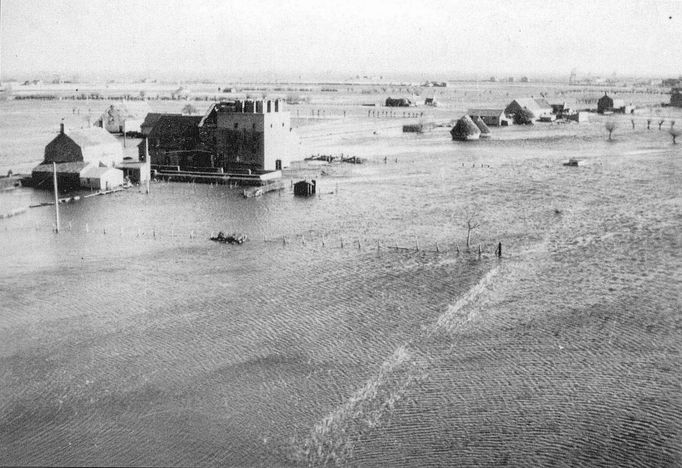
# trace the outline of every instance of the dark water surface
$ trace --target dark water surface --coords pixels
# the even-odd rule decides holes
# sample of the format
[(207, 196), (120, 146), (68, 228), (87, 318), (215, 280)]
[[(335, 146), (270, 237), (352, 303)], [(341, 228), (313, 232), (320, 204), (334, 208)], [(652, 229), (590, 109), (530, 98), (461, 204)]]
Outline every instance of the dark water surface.
[[(681, 153), (679, 148), (641, 133), (609, 145), (600, 137), (560, 139), (552, 143), (515, 140), (460, 145), (438, 135), (344, 142), (344, 146), (372, 160), (363, 166), (325, 168), (328, 176), (318, 177), (320, 197), (296, 200), (289, 191), (249, 200), (226, 186), (156, 183), (148, 196), (136, 190), (61, 205), (62, 234), (52, 234), (52, 207), (37, 208), (0, 222), (0, 465), (299, 465), (333, 463), (367, 466), (567, 465), (680, 466), (680, 357)], [(0, 194), (1, 212), (49, 198), (49, 194), (23, 190)], [(206, 238), (219, 230), (248, 233), (250, 241), (241, 246), (217, 245)], [(474, 233), (475, 251), (465, 252), (466, 218), (473, 213), (481, 226)], [(591, 164), (570, 169), (560, 164), (578, 153)], [(498, 240), (504, 243), (504, 259), (498, 260), (491, 253)]]

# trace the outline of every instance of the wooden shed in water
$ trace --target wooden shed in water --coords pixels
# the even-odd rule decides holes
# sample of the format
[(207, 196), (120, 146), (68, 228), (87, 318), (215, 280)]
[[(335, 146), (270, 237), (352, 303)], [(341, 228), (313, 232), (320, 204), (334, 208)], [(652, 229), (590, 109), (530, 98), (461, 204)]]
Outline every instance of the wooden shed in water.
[(298, 182), (294, 184), (294, 195), (299, 196), (310, 196), (316, 194), (316, 180), (304, 180)]

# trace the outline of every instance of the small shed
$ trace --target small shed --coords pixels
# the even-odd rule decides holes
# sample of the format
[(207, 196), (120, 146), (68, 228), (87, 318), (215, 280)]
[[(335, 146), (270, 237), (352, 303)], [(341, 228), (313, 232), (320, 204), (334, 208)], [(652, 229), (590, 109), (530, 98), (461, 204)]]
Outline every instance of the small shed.
[(316, 194), (316, 180), (305, 180), (294, 183), (294, 195), (299, 196), (310, 196)]
[(80, 179), (80, 173), (84, 170), (92, 165), (82, 161), (69, 162), (57, 163), (53, 167), (53, 163), (43, 163), (32, 169), (32, 179), (31, 183), (35, 188), (53, 190), (53, 174), (54, 168), (56, 166), (57, 183), (60, 191), (76, 190), (81, 186)]
[(464, 141), (477, 140), (480, 138), (481, 132), (474, 122), (468, 115), (463, 115), (453, 127), (450, 132), (453, 140)]
[(123, 171), (112, 167), (105, 167), (92, 165), (84, 169), (80, 174), (80, 183), (81, 187), (99, 190), (108, 190), (123, 185), (124, 181), (124, 175)]

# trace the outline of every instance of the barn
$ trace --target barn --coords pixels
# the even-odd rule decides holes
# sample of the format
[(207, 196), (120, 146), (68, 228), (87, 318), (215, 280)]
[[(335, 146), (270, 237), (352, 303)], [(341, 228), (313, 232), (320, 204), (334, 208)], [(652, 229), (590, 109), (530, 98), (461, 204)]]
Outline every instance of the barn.
[(504, 109), (499, 108), (495, 109), (490, 108), (488, 109), (468, 109), (467, 114), (474, 122), (476, 118), (480, 118), (486, 125), (491, 126), (509, 126), (510, 120), (506, 117)]
[(123, 160), (123, 154), (120, 142), (105, 130), (99, 127), (95, 127), (65, 131), (64, 124), (60, 124), (60, 132), (45, 148), (44, 163), (51, 163), (76, 162), (80, 161), (99, 164), (113, 165)]
[(539, 120), (543, 118), (551, 118), (553, 115), (551, 106), (544, 99), (524, 98), (519, 98), (513, 100), (504, 110), (506, 116), (511, 118), (522, 109), (530, 112), (534, 116), (534, 120)]

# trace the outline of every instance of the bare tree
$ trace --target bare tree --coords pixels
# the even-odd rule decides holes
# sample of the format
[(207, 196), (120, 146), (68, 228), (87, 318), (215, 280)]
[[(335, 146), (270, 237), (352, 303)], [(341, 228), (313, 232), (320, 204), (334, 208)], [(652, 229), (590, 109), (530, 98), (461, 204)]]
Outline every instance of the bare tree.
[(477, 215), (478, 214), (474, 211), (466, 213), (466, 220), (467, 232), (466, 245), (468, 250), (470, 247), (470, 241), (472, 232), (480, 226), (480, 223), (476, 219)]
[(612, 139), (612, 134), (613, 132), (616, 128), (616, 124), (615, 120), (607, 120), (605, 124), (605, 129), (609, 132), (609, 136), (608, 140), (611, 141)]
[(682, 129), (678, 128), (671, 127), (669, 131), (669, 133), (672, 137), (673, 141), (673, 144), (676, 144), (676, 138), (681, 135), (682, 135)]

